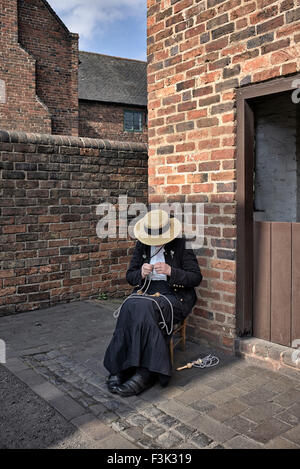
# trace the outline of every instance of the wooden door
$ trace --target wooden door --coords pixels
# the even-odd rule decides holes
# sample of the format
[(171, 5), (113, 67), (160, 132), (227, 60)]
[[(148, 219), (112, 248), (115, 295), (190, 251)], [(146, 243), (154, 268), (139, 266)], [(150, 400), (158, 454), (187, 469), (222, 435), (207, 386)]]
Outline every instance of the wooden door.
[(254, 242), (253, 287), (253, 336), (286, 346), (291, 346), (293, 341), (300, 338), (300, 223), (274, 222), (258, 222), (253, 223), (254, 228), (253, 237)]

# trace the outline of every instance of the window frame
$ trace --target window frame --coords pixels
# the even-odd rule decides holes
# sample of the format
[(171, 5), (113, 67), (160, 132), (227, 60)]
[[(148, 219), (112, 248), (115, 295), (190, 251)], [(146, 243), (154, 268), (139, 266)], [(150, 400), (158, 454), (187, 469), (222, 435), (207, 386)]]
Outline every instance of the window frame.
[[(123, 130), (124, 132), (135, 133), (143, 133), (144, 129), (144, 126), (145, 114), (144, 110), (138, 110), (124, 109), (123, 112)], [(133, 114), (140, 114), (141, 116), (141, 129), (139, 130), (132, 128), (132, 130), (126, 129), (125, 126), (125, 113)]]

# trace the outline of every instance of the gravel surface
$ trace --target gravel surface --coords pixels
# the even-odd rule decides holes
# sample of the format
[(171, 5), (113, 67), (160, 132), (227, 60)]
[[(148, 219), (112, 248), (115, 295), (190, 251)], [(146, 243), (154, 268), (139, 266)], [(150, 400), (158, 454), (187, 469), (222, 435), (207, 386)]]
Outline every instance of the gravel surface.
[(38, 396), (26, 385), (17, 378), (5, 368), (0, 365), (0, 449), (38, 449), (42, 448), (65, 449), (87, 449), (95, 447), (93, 442), (77, 430), (73, 425), (68, 422), (57, 412)]

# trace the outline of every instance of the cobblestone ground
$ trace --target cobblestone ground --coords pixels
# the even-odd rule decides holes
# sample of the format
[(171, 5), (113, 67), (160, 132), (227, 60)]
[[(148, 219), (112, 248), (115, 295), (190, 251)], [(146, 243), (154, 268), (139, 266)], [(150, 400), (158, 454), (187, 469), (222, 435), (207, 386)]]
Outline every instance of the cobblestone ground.
[(95, 442), (97, 448), (170, 448), (174, 449), (205, 448), (300, 448), (300, 376), (295, 372), (289, 376), (265, 369), (219, 351), (188, 342), (186, 352), (175, 351), (175, 367), (193, 359), (212, 353), (220, 357), (220, 365), (210, 369), (193, 369), (175, 373), (167, 389), (157, 385), (136, 397), (124, 398), (108, 393), (105, 383), (107, 373), (102, 364), (103, 355), (111, 336), (115, 323), (112, 313), (116, 306), (113, 302), (90, 302), (86, 301), (57, 306), (44, 310), (0, 319), (0, 338), (6, 341), (8, 352), (7, 368), (17, 376), (81, 432)]

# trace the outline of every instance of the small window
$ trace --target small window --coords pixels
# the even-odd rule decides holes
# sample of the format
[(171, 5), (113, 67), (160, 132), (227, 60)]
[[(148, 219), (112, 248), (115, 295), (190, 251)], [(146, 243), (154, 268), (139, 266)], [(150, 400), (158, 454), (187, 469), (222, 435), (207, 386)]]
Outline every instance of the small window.
[(141, 111), (124, 111), (124, 129), (125, 131), (134, 132), (142, 132), (143, 128), (143, 117), (144, 113)]

